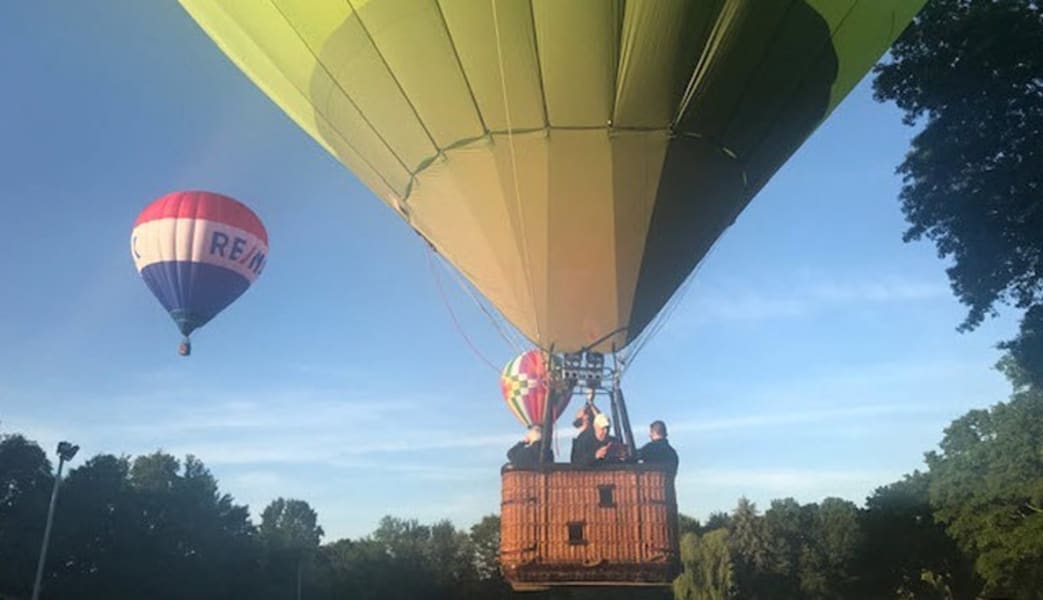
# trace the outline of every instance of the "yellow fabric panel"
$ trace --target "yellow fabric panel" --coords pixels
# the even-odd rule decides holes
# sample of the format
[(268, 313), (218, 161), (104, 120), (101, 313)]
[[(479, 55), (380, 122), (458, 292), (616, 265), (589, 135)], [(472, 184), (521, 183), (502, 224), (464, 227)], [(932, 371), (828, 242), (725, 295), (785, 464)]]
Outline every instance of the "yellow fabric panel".
[(548, 228), (550, 193), (548, 172), (550, 161), (549, 137), (545, 131), (535, 133), (493, 136), (493, 151), (499, 178), (502, 183), (504, 200), (515, 237), (513, 241), (523, 259), (521, 272), (531, 291), (532, 310), (536, 323), (535, 330), (522, 332), (542, 346), (548, 331), (547, 326), (550, 297), (546, 286), (549, 258), (549, 233)]
[(615, 89), (616, 59), (618, 55), (617, 43), (622, 14), (620, 0), (531, 0), (536, 28), (536, 38), (548, 115), (551, 126), (572, 127), (606, 126), (610, 118)]
[(557, 346), (572, 348), (590, 343), (618, 328), (615, 228), (611, 146), (606, 130), (589, 131), (552, 131), (550, 138), (549, 186), (550, 195), (549, 218), (547, 224), (550, 259), (546, 284), (548, 297), (554, 300), (549, 306), (548, 327)]
[[(409, 201), (411, 222), (525, 335), (542, 346), (573, 351), (617, 329), (628, 318), (668, 138), (667, 132), (632, 133), (609, 136), (605, 130), (555, 132), (514, 135), (512, 139), (522, 201), (515, 200), (511, 148), (506, 135), (496, 135), (492, 141), (480, 140), (449, 150), (418, 177)], [(599, 348), (622, 347), (627, 338), (625, 332), (607, 340)]]
[(670, 126), (676, 114), (680, 99), (698, 56), (697, 49), (702, 47), (717, 9), (716, 2), (693, 3), (687, 0), (630, 0), (626, 3), (621, 34), (614, 114), (612, 120), (614, 127), (664, 128)]
[[(545, 132), (512, 135), (510, 145), (507, 135), (497, 135), (453, 148), (419, 175), (409, 202), (411, 222), (477, 288), (525, 335), (538, 343), (544, 342), (541, 332), (547, 330), (547, 246), (549, 142)], [(522, 200), (516, 199), (514, 174), (516, 166), (519, 175), (517, 189)]]
[[(438, 5), (435, 0), (383, 0), (379, 2), (369, 2), (357, 10), (357, 15), (374, 42), (381, 56), (408, 98), (410, 103), (438, 147), (443, 149), (457, 141), (480, 136), (485, 133), (467, 83), (461, 71)], [(360, 87), (368, 85), (366, 77), (353, 78)]]
[(314, 97), (333, 88), (333, 82), (327, 78), (307, 81), (316, 65), (315, 58), (275, 7), (270, 4), (246, 4), (230, 1), (216, 2), (212, 0), (180, 0), (183, 6), (233, 62), (301, 127), (353, 170), (359, 178), (386, 203), (391, 194), (405, 194), (410, 176), (387, 150), (379, 145), (365, 143), (375, 139), (375, 135), (347, 140), (335, 127), (342, 113), (331, 116), (315, 110)]
[[(497, 51), (497, 39), (492, 2), (473, 0), (440, 0), (440, 4), (450, 35), (487, 128), (493, 131), (504, 131), (508, 128), (503, 86), (507, 92), (506, 105), (509, 109), (511, 126), (515, 130), (543, 128), (546, 124), (535, 44), (535, 36), (529, 0), (496, 0), (496, 16), (498, 20), (500, 51)], [(500, 57), (503, 61), (503, 81), (501, 81)]]
[[(426, 169), (415, 185), (409, 202), (411, 222), (427, 239), (432, 241), (439, 253), (453, 264), (520, 328), (531, 332), (536, 330), (535, 314), (518, 245), (519, 241), (509, 209), (513, 186), (499, 178), (491, 140), (483, 139), (473, 143), (452, 149)], [(505, 193), (510, 186), (510, 194)]]
[[(654, 209), (666, 152), (670, 139), (667, 131), (653, 132), (616, 132), (610, 138), (611, 146), (615, 251), (616, 309), (615, 322), (622, 325), (629, 322), (634, 300), (634, 296), (649, 227)], [(614, 341), (619, 349), (629, 336), (625, 333), (616, 336), (605, 345), (603, 349)]]

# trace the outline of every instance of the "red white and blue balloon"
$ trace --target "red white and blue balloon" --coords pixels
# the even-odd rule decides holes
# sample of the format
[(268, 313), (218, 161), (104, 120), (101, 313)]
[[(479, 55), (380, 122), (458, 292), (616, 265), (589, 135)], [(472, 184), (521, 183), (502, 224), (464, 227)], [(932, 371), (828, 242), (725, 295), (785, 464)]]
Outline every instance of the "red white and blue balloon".
[(262, 222), (246, 205), (224, 195), (203, 191), (182, 191), (172, 193), (157, 199), (141, 212), (134, 224), (131, 239), (131, 251), (136, 267), (149, 288), (170, 315), (185, 338), (180, 353), (189, 354), (188, 336), (195, 330), (203, 326), (246, 291), (262, 272), (268, 256), (268, 237)]

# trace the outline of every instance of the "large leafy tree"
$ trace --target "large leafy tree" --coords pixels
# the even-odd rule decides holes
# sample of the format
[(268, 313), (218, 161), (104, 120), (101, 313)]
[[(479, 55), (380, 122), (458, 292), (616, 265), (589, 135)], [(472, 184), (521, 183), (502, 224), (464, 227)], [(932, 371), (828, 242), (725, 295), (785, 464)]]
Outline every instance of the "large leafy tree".
[(764, 515), (764, 531), (767, 548), (765, 583), (779, 598), (793, 598), (800, 597), (800, 576), (799, 569), (801, 556), (810, 539), (813, 513), (814, 507), (802, 507), (793, 497), (773, 501)]
[(684, 570), (673, 583), (674, 597), (678, 600), (730, 600), (737, 597), (734, 580), (734, 573), (729, 546), (729, 531), (720, 527), (701, 536), (695, 533), (686, 533), (681, 540), (681, 557)]
[(930, 472), (929, 498), (937, 517), (966, 552), (976, 557), (976, 569), (990, 591), (1027, 599), (1039, 598), (1043, 585), (1043, 390), (1030, 388), (1014, 394), (1009, 402), (999, 404), (988, 410), (973, 410), (955, 421), (947, 428), (939, 451), (926, 454)]
[(53, 483), (51, 465), (42, 449), (35, 443), (19, 435), (0, 435), (0, 598), (7, 594), (16, 597), (28, 597), (32, 586), (32, 577), (41, 543), (49, 496)]
[(802, 551), (800, 559), (800, 585), (805, 597), (809, 599), (826, 599), (850, 597), (858, 582), (853, 564), (863, 537), (858, 522), (857, 508), (852, 502), (838, 498), (826, 498), (819, 505), (811, 507), (809, 539)]
[(69, 474), (55, 518), (52, 559), (48, 561), (47, 586), (54, 597), (155, 598), (218, 598), (254, 596), (257, 555), (253, 529), (246, 506), (235, 505), (231, 497), (220, 493), (215, 479), (200, 461), (190, 456), (183, 461), (159, 452), (134, 459), (98, 454)]
[(763, 522), (754, 503), (745, 497), (741, 497), (731, 516), (729, 528), (729, 542), (732, 553), (735, 573), (735, 586), (740, 597), (757, 599), (763, 597), (762, 590), (765, 586), (768, 545), (764, 537)]
[(501, 523), (499, 515), (487, 515), (470, 529), (470, 544), (474, 574), (476, 580), (475, 587), (476, 596), (483, 598), (508, 598), (512, 597), (510, 589), (502, 575), (499, 566), (500, 527)]
[(286, 499), (281, 497), (270, 502), (262, 512), (260, 530), (260, 537), (267, 551), (272, 567), (269, 571), (269, 575), (274, 575), (271, 585), (277, 588), (287, 588), (285, 582), (293, 582), (294, 597), (301, 597), (306, 561), (315, 554), (324, 533), (318, 522), (317, 514), (306, 501), (298, 499)]
[(866, 509), (860, 514), (864, 539), (859, 560), (859, 571), (862, 575), (861, 589), (866, 598), (894, 597), (902, 595), (918, 599), (949, 598), (953, 600), (975, 600), (979, 595), (982, 585), (974, 573), (972, 561), (946, 533), (943, 525), (934, 519), (928, 496), (929, 474), (917, 471), (901, 480), (879, 488), (866, 500)]
[(923, 123), (898, 171), (905, 177), (900, 201), (910, 227), (905, 234), (906, 241), (924, 238), (934, 241), (941, 256), (953, 259), (948, 271), (954, 293), (970, 309), (960, 329), (973, 330), (1003, 302), (1026, 310), (1020, 335), (1004, 345), (1037, 383), (1043, 382), (1043, 167), (1043, 34), (1043, 4), (1034, 0), (931, 0), (891, 48), (891, 60), (877, 67), (874, 88), (877, 100), (892, 100), (904, 111), (907, 124)]

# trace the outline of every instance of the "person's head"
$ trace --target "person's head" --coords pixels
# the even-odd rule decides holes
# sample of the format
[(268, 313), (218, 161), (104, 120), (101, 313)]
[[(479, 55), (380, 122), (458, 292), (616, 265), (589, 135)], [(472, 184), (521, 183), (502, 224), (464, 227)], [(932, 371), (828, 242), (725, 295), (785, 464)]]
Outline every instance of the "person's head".
[(609, 435), (609, 431), (611, 424), (609, 418), (603, 413), (596, 416), (593, 421), (594, 433), (596, 438), (600, 441), (605, 439)]
[(542, 429), (540, 425), (532, 425), (528, 430), (525, 439), (526, 443), (530, 445), (539, 442), (542, 438)]
[(650, 426), (650, 437), (652, 440), (665, 439), (667, 438), (667, 429), (665, 423), (660, 420), (653, 421)]

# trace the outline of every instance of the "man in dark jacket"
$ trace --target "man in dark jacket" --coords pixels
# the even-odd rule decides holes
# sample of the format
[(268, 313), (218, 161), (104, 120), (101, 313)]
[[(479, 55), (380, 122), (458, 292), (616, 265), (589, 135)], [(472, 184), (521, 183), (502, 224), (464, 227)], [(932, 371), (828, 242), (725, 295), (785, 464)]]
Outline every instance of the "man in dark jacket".
[(573, 464), (585, 467), (593, 467), (608, 463), (618, 462), (624, 459), (626, 455), (626, 447), (616, 438), (609, 434), (611, 423), (606, 414), (602, 413), (596, 416), (593, 421), (593, 435), (586, 438), (581, 442), (577, 437), (577, 443), (574, 447)]
[[(540, 465), (540, 451), (542, 435), (542, 428), (538, 425), (533, 425), (529, 429), (524, 440), (520, 441), (507, 452), (508, 459), (513, 466), (524, 468), (532, 468)], [(549, 446), (544, 454), (544, 463), (553, 463), (554, 459), (553, 452)]]
[(570, 457), (571, 464), (579, 464), (580, 456), (586, 452), (586, 448), (591, 444), (594, 436), (593, 427), (593, 421), (597, 411), (589, 401), (582, 407), (572, 425), (579, 430), (572, 442)]
[(650, 424), (650, 437), (651, 441), (638, 450), (638, 459), (642, 462), (648, 464), (658, 464), (668, 466), (672, 472), (676, 473), (679, 461), (677, 453), (670, 445), (667, 439), (667, 430), (664, 421), (657, 420)]

